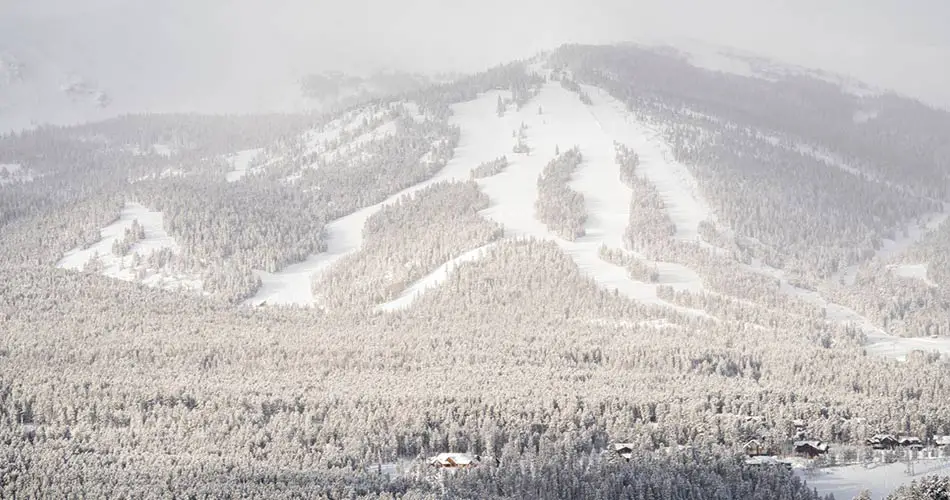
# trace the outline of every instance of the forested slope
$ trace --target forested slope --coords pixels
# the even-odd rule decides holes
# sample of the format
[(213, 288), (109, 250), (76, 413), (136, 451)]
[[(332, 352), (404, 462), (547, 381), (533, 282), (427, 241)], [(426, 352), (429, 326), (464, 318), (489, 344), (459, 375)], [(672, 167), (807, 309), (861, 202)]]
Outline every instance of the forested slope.
[[(226, 496), (346, 498), (819, 498), (786, 470), (747, 467), (739, 454), (751, 438), (786, 454), (802, 436), (856, 449), (878, 432), (931, 438), (950, 434), (950, 387), (948, 349), (948, 158), (939, 133), (950, 132), (949, 115), (893, 95), (859, 97), (812, 78), (769, 80), (702, 71), (676, 55), (626, 46), (571, 46), (447, 83), (358, 104), (327, 116), (206, 117), (144, 114), (75, 127), (48, 127), (0, 138), (0, 165), (16, 165), (24, 175), (0, 188), (0, 496)], [(452, 450), (486, 457), (473, 471), (441, 472), (426, 465), (424, 458)], [(283, 279), (303, 286), (305, 307), (287, 307), (258, 297)], [(627, 462), (610, 450), (617, 442), (632, 443), (634, 458)], [(155, 275), (197, 284), (173, 290)], [(875, 116), (855, 121), (855, 111), (879, 109)], [(82, 262), (95, 247), (111, 255)], [(884, 343), (899, 360), (881, 356)]]

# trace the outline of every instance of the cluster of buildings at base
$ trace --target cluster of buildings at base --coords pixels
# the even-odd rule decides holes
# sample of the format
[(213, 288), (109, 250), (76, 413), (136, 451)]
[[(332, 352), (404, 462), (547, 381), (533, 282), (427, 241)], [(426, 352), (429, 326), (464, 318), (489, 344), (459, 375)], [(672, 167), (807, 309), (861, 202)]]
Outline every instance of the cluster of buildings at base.
[[(475, 467), (484, 463), (498, 464), (498, 458), (462, 453), (441, 453), (428, 459), (428, 464), (436, 468), (455, 469), (465, 469)], [(781, 466), (791, 469), (792, 461), (780, 458), (774, 454), (772, 448), (763, 444), (754, 438), (745, 444), (744, 451), (747, 456), (746, 464), (756, 466)], [(878, 434), (864, 441), (866, 445), (876, 450), (913, 449), (922, 449), (925, 445), (924, 441), (914, 436), (896, 436), (889, 434)], [(829, 445), (819, 440), (799, 440), (792, 443), (792, 451), (796, 457), (814, 459), (829, 452)], [(616, 456), (629, 461), (638, 447), (632, 443), (615, 443), (612, 448)], [(950, 448), (950, 435), (934, 436), (932, 446)]]
[[(925, 448), (925, 442), (917, 436), (895, 436), (891, 434), (878, 434), (865, 440), (865, 445), (875, 450), (889, 450), (902, 449), (919, 450)], [(746, 464), (758, 466), (777, 465), (791, 468), (792, 464), (790, 460), (780, 458), (774, 455), (771, 448), (763, 445), (757, 440), (753, 439), (746, 443), (744, 450), (747, 456)], [(792, 451), (796, 457), (813, 459), (827, 453), (829, 449), (829, 444), (816, 440), (802, 440), (793, 442)], [(932, 445), (938, 448), (950, 448), (950, 435), (943, 436), (933, 436)]]

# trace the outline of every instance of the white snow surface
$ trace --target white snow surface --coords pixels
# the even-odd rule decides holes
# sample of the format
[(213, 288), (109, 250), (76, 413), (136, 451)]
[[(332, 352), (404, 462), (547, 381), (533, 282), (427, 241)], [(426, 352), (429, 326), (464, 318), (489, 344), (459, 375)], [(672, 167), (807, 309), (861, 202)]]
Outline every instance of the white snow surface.
[(900, 337), (889, 334), (878, 329), (877, 331), (867, 333), (868, 342), (866, 348), (868, 352), (901, 361), (905, 361), (910, 353), (917, 350), (928, 352), (936, 351), (946, 355), (950, 355), (950, 337)]
[[(625, 269), (603, 260), (598, 253), (602, 245), (615, 249), (623, 249), (622, 236), (628, 224), (632, 191), (619, 181), (619, 169), (614, 160), (614, 140), (624, 142), (637, 150), (647, 176), (663, 183), (671, 211), (675, 213), (688, 236), (691, 222), (696, 221), (692, 228), (708, 215), (690, 195), (672, 191), (689, 187), (688, 179), (678, 177), (684, 173), (668, 162), (658, 136), (633, 121), (621, 104), (599, 89), (585, 88), (593, 101), (593, 106), (585, 106), (575, 94), (564, 89), (558, 83), (547, 83), (536, 98), (517, 112), (510, 111), (500, 118), (494, 113), (498, 92), (489, 93), (478, 100), (479, 112), (461, 120), (462, 137), (466, 145), (457, 152), (459, 159), (472, 167), (506, 154), (510, 164), (501, 174), (477, 180), (493, 205), (483, 211), (483, 215), (503, 225), (508, 236), (554, 240), (582, 271), (607, 290), (616, 290), (628, 297), (645, 302), (674, 306), (656, 298), (656, 285), (631, 280)], [(585, 160), (577, 169), (570, 184), (572, 188), (584, 195), (588, 218), (585, 224), (586, 235), (573, 242), (559, 238), (535, 217), (534, 203), (538, 196), (536, 185), (538, 175), (554, 156), (555, 148), (566, 150), (577, 145)], [(695, 290), (702, 286), (697, 276), (681, 266), (667, 264), (660, 267), (662, 283)], [(511, 154), (513, 140), (510, 133), (523, 123), (527, 126), (526, 142), (531, 148), (531, 154)], [(535, 112), (539, 106), (545, 110), (540, 115)]]
[(796, 474), (805, 481), (809, 489), (814, 488), (822, 495), (833, 494), (836, 499), (850, 500), (860, 494), (865, 489), (869, 490), (873, 499), (883, 499), (899, 487), (928, 475), (950, 475), (950, 459), (913, 460), (913, 474), (907, 474), (907, 462), (898, 462), (889, 464), (879, 463), (824, 468), (813, 471), (807, 471), (803, 469), (796, 469)]
[(241, 151), (229, 156), (227, 160), (232, 170), (226, 173), (226, 182), (235, 182), (243, 178), (247, 173), (251, 163), (264, 151), (259, 147), (258, 149), (253, 149)]
[(931, 286), (938, 286), (928, 278), (928, 268), (927, 264), (901, 264), (888, 267), (896, 275), (905, 278), (919, 280)]
[[(584, 106), (577, 96), (555, 83), (547, 83), (535, 100), (518, 111), (510, 111), (500, 118), (495, 114), (498, 95), (508, 96), (507, 92), (489, 92), (472, 101), (454, 105), (451, 122), (461, 128), (461, 138), (452, 160), (434, 177), (394, 195), (382, 202), (330, 223), (327, 228), (328, 251), (275, 273), (260, 273), (264, 285), (248, 304), (312, 304), (314, 299), (309, 285), (312, 278), (350, 252), (357, 251), (362, 243), (362, 228), (367, 218), (387, 204), (436, 182), (467, 180), (472, 167), (506, 154), (510, 165), (503, 173), (477, 181), (492, 203), (481, 215), (504, 225), (507, 237), (531, 237), (555, 241), (577, 264), (582, 271), (604, 287), (645, 302), (674, 306), (656, 298), (656, 285), (630, 279), (625, 269), (600, 259), (601, 245), (622, 249), (622, 236), (628, 223), (632, 191), (619, 181), (619, 169), (614, 160), (614, 139), (626, 143), (640, 153), (643, 175), (657, 183), (683, 238), (698, 241), (697, 224), (711, 215), (708, 208), (696, 194), (695, 182), (683, 166), (672, 161), (670, 152), (658, 133), (635, 121), (622, 104), (598, 89), (586, 89), (594, 101), (593, 107)], [(569, 242), (556, 236), (535, 218), (536, 182), (543, 167), (553, 158), (556, 147), (566, 150), (576, 145), (580, 147), (585, 160), (575, 173), (570, 187), (584, 194), (588, 216), (586, 236)], [(481, 255), (476, 249), (445, 263), (405, 291), (397, 300), (380, 306), (381, 311), (405, 308), (423, 291), (439, 284), (453, 266)], [(695, 273), (679, 265), (660, 263), (661, 283), (681, 289), (700, 290), (701, 282)], [(523, 123), (528, 126), (526, 142), (533, 148), (530, 154), (512, 154), (513, 140), (510, 134)], [(540, 105), (546, 111), (540, 115), (535, 112)], [(680, 308), (696, 314), (701, 312)]]
[[(603, 132), (634, 150), (641, 160), (637, 172), (656, 186), (671, 218), (677, 228), (677, 239), (700, 242), (698, 231), (699, 223), (705, 220), (714, 220), (713, 212), (701, 193), (697, 182), (685, 165), (675, 160), (671, 147), (662, 137), (662, 132), (637, 120), (624, 104), (599, 88), (583, 85), (582, 89), (589, 94), (594, 104), (591, 111), (598, 126)], [(613, 149), (609, 158), (613, 161)]]
[[(144, 262), (150, 254), (167, 247), (177, 254), (180, 250), (176, 242), (163, 228), (163, 213), (151, 211), (138, 203), (127, 203), (121, 212), (119, 220), (101, 229), (101, 240), (86, 249), (77, 248), (67, 252), (55, 267), (63, 269), (82, 270), (87, 263), (97, 256), (104, 264), (102, 275), (109, 277), (129, 281), (139, 281), (149, 286), (171, 289), (183, 289), (200, 290), (202, 286), (201, 277), (171, 273), (167, 270), (148, 268)], [(145, 228), (145, 238), (132, 246), (129, 254), (120, 258), (112, 253), (112, 244), (124, 237), (125, 230), (131, 227), (135, 219)], [(143, 262), (139, 267), (134, 266), (134, 254), (141, 257)], [(140, 280), (137, 274), (140, 269), (144, 271), (144, 279)]]
[(4, 171), (11, 175), (17, 173), (22, 170), (21, 165), (17, 164), (4, 164), (0, 163), (0, 171)]

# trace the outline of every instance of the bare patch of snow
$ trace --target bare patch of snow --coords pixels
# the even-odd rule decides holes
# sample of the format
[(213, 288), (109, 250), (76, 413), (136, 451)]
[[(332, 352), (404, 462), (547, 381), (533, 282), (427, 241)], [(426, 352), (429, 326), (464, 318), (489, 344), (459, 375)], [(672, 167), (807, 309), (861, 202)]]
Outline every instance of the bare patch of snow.
[(226, 182), (235, 182), (241, 179), (246, 175), (251, 164), (264, 150), (260, 148), (241, 151), (229, 156), (227, 160), (232, 170), (226, 173)]
[(713, 71), (761, 79), (762, 75), (758, 74), (747, 61), (730, 56), (729, 54), (719, 50), (695, 50), (687, 53), (687, 58), (690, 64), (697, 67)]
[[(108, 277), (129, 281), (138, 281), (150, 286), (172, 289), (200, 290), (202, 286), (201, 277), (171, 273), (167, 270), (148, 267), (147, 260), (153, 253), (166, 248), (177, 254), (180, 250), (174, 239), (163, 228), (163, 213), (150, 211), (145, 207), (136, 203), (127, 203), (121, 212), (119, 220), (101, 229), (101, 240), (89, 247), (72, 249), (55, 266), (62, 269), (81, 270), (94, 258), (98, 258), (102, 264), (101, 274)], [(134, 244), (127, 255), (120, 257), (111, 252), (113, 244), (124, 237), (126, 229), (130, 228), (136, 219), (144, 229), (146, 238)]]
[(852, 77), (769, 59), (760, 55), (732, 47), (707, 42), (688, 37), (673, 36), (675, 37), (654, 37), (643, 41), (645, 46), (660, 50), (672, 48), (684, 56), (687, 62), (699, 68), (775, 82), (794, 77), (805, 77), (812, 78), (835, 85), (843, 92), (859, 97), (867, 97), (883, 95), (884, 91), (872, 87)]

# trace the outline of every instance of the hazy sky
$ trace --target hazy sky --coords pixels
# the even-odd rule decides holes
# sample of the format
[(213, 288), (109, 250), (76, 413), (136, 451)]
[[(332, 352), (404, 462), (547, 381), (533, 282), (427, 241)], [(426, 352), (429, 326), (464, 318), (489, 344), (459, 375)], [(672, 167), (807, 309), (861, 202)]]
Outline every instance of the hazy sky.
[(364, 70), (381, 66), (418, 70), (474, 70), (570, 41), (591, 42), (691, 38), (743, 48), (796, 63), (843, 72), (950, 107), (950, 12), (950, 0), (535, 0), (0, 0), (0, 52), (29, 53), (79, 72), (94, 72), (101, 80), (138, 88), (147, 93), (162, 88), (168, 95), (187, 93), (201, 81), (209, 90), (227, 84), (232, 88), (265, 89), (315, 69)]

